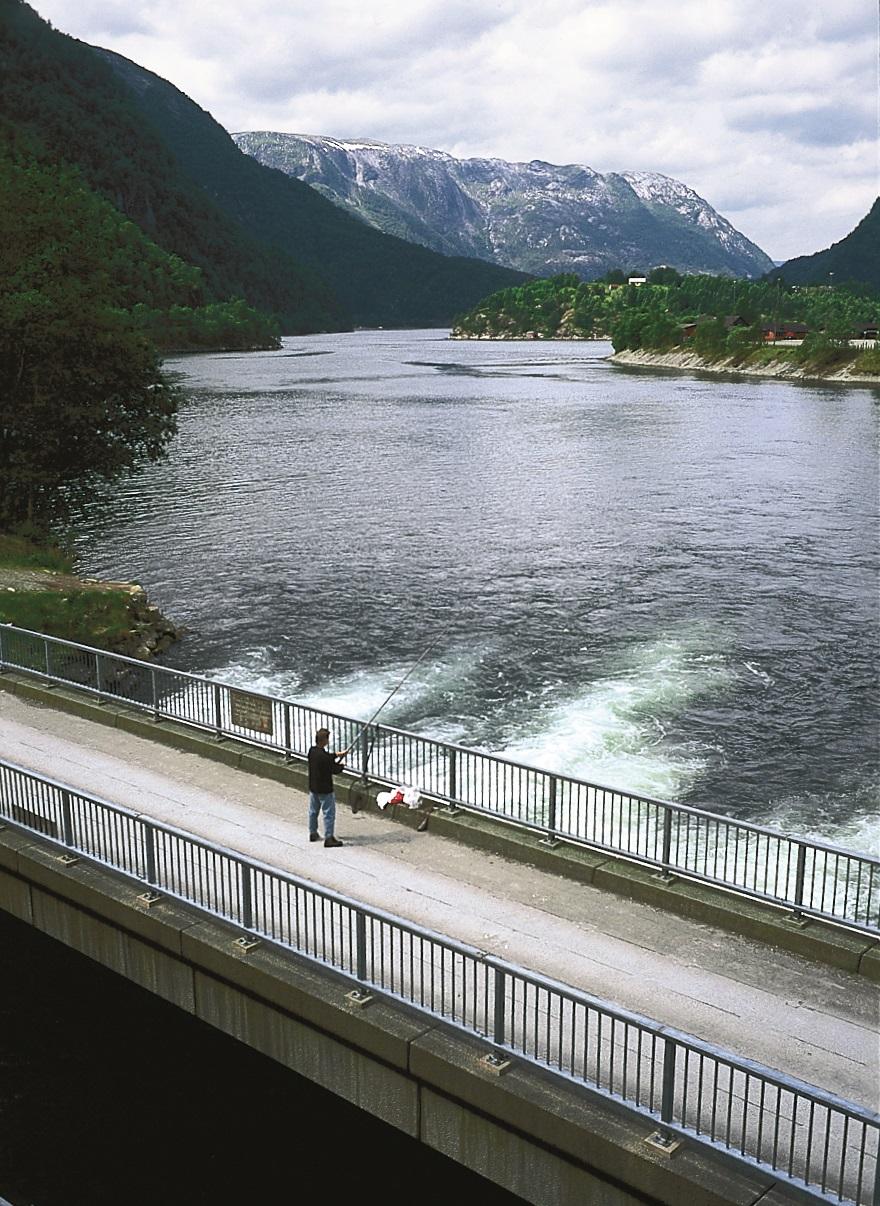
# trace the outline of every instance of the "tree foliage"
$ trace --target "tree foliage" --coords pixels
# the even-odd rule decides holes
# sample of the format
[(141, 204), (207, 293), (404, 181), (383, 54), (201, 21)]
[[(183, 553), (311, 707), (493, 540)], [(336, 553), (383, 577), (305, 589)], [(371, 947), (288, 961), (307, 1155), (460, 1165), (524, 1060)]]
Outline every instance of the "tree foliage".
[[(77, 173), (43, 165), (8, 150), (0, 155), (0, 527), (25, 523), (41, 529), (63, 514), (73, 494), (100, 480), (112, 481), (141, 461), (159, 458), (175, 430), (176, 394), (162, 377), (156, 353), (122, 304), (129, 286), (112, 273), (127, 235), (108, 206), (84, 187)], [(160, 278), (166, 269), (158, 258), (151, 266)]]
[[(706, 358), (743, 353), (762, 342), (762, 324), (799, 320), (815, 334), (808, 346), (818, 347), (818, 336), (839, 348), (847, 342), (856, 323), (875, 319), (880, 311), (880, 295), (859, 289), (787, 286), (779, 280), (750, 281), (705, 275), (685, 276), (666, 269), (652, 273), (647, 284), (639, 286), (624, 284), (615, 279), (588, 283), (567, 274), (503, 290), (484, 299), (476, 308), (456, 319), (456, 331), (463, 336), (513, 338), (611, 338), (616, 351), (643, 349), (666, 351), (685, 342), (684, 325), (696, 323), (690, 347)], [(739, 323), (728, 330), (723, 319), (736, 315)]]

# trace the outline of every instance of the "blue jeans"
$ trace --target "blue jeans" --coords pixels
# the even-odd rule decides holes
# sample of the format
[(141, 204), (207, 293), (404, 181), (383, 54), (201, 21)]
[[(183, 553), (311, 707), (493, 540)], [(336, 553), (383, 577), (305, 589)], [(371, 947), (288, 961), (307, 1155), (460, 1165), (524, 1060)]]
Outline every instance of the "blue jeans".
[(319, 811), (323, 810), (324, 830), (325, 838), (334, 836), (336, 807), (335, 792), (322, 793), (310, 792), (309, 799), (309, 833), (318, 833), (318, 817)]

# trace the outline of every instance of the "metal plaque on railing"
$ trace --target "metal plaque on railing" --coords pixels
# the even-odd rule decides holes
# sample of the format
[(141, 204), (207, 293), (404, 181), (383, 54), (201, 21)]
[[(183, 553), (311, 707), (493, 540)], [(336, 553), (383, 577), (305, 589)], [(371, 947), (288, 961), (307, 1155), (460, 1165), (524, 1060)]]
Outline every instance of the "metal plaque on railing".
[(273, 724), (272, 705), (269, 699), (230, 688), (230, 713), (231, 721), (234, 726), (269, 735), (273, 735)]

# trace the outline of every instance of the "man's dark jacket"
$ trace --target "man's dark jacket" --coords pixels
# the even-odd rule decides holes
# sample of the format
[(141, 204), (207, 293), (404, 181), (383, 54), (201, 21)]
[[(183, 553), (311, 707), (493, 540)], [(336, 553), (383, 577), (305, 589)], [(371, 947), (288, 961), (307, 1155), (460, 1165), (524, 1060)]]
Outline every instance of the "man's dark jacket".
[(309, 790), (321, 795), (330, 793), (334, 791), (333, 774), (342, 770), (342, 765), (323, 746), (313, 745), (308, 752), (309, 780)]

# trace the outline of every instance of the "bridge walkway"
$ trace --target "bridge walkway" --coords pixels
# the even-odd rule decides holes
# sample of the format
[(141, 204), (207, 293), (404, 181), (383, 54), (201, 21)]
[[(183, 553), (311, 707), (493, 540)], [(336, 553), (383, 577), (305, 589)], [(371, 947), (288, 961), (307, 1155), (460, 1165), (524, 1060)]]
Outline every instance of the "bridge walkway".
[(391, 817), (339, 809), (336, 830), (346, 845), (333, 851), (307, 840), (305, 795), (280, 784), (72, 715), (0, 692), (0, 757), (205, 837), (665, 1023), (876, 1110), (880, 1083), (880, 989), (856, 974), (827, 967), (704, 924), (427, 833), (420, 834)]

